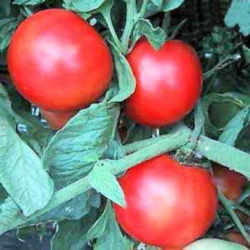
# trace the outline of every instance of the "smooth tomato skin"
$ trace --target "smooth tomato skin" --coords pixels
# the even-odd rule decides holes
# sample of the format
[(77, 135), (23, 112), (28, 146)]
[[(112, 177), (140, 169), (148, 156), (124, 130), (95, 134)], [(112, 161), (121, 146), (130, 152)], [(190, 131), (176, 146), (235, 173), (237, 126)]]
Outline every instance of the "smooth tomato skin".
[(213, 166), (213, 174), (214, 181), (216, 185), (222, 192), (227, 198), (233, 201), (237, 200), (241, 195), (243, 187), (247, 182), (247, 178), (239, 173), (238, 173), (220, 165), (214, 163)]
[(19, 26), (13, 36), (8, 50), (7, 59), (8, 66), (11, 77), (17, 89), (26, 99), (44, 109), (52, 111), (70, 111), (82, 108), (88, 105), (101, 96), (108, 86), (112, 76), (112, 58), (109, 49), (100, 35), (85, 21), (79, 16), (70, 11), (59, 9), (48, 9), (40, 11), (24, 20)]
[(124, 192), (127, 206), (123, 208), (116, 204), (113, 205), (117, 220), (126, 233), (138, 240), (148, 244), (163, 247), (180, 248), (201, 236), (207, 231), (215, 218), (217, 206), (217, 193), (210, 174), (205, 170), (201, 168), (181, 165), (169, 156), (165, 155), (160, 156), (144, 162), (128, 170), (125, 175), (119, 178), (119, 182)]
[(44, 110), (42, 109), (40, 110), (42, 115), (47, 121), (51, 129), (56, 130), (58, 130), (62, 128), (68, 121), (70, 119), (78, 112), (76, 111), (60, 112), (50, 111)]
[(135, 46), (127, 58), (136, 79), (136, 89), (132, 96), (126, 100), (126, 113), (131, 119), (143, 125), (147, 125), (153, 127), (158, 127), (174, 123), (180, 120), (192, 110), (200, 95), (202, 87), (202, 68), (198, 57), (192, 47), (181, 41), (177, 40), (171, 40), (166, 42), (158, 51), (154, 49), (146, 39), (141, 39)]

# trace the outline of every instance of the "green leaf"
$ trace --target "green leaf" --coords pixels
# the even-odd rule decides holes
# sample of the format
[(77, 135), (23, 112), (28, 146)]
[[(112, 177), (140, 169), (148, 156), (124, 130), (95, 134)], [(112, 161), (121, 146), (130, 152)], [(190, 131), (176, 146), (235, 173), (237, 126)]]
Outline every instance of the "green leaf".
[(160, 7), (162, 6), (163, 2), (163, 0), (151, 0), (151, 1), (155, 6)]
[(19, 5), (35, 5), (44, 3), (46, 0), (16, 0), (12, 3), (14, 4)]
[(28, 224), (33, 224), (37, 223), (46, 222), (53, 220), (54, 221), (73, 220), (77, 220), (88, 214), (92, 209), (100, 207), (100, 195), (98, 194), (93, 190), (89, 190), (89, 191), (77, 196), (69, 201), (68, 201), (64, 203), (44, 214), (40, 216), (38, 216)]
[(127, 60), (126, 59), (116, 46), (112, 43), (111, 44), (113, 53), (115, 61), (115, 66), (118, 78), (119, 88), (118, 93), (108, 102), (121, 102), (128, 98), (131, 94), (132, 95), (135, 90), (136, 82), (135, 84), (135, 79), (131, 68)]
[[(234, 117), (239, 110), (246, 107), (250, 104), (250, 100), (249, 96), (241, 94), (234, 92), (226, 92), (228, 93), (221, 94), (213, 93), (203, 97), (202, 102), (203, 109), (206, 120), (205, 126), (206, 128), (206, 132), (211, 136), (216, 137), (220, 135), (223, 130), (225, 125)], [(220, 114), (223, 113), (223, 116)]]
[(133, 47), (138, 40), (143, 36), (145, 36), (155, 49), (158, 49), (165, 43), (166, 39), (166, 34), (164, 30), (159, 27), (154, 28), (150, 21), (146, 19), (140, 19), (136, 24), (133, 31), (132, 38), (132, 44), (131, 48), (133, 48)]
[(207, 249), (216, 250), (247, 250), (248, 248), (242, 245), (234, 243), (227, 241), (216, 239), (203, 239), (196, 241), (185, 247), (184, 248), (183, 250), (209, 250)]
[(26, 218), (23, 215), (20, 209), (14, 201), (9, 197), (8, 196), (0, 205), (0, 235), (8, 230), (10, 225), (20, 225), (25, 223), (26, 222)]
[(40, 158), (22, 141), (8, 121), (0, 111), (0, 170), (0, 182), (7, 191), (22, 210), (24, 215), (28, 216), (47, 205), (54, 191), (54, 186), (51, 179), (43, 168)]
[(222, 134), (220, 135), (219, 140), (220, 141), (232, 146), (234, 146), (238, 137), (240, 133), (244, 128), (250, 124), (250, 108), (248, 107), (247, 107), (236, 114), (230, 122), (226, 125)]
[(239, 25), (241, 33), (246, 36), (250, 34), (250, 3), (249, 1), (241, 0), (232, 0), (231, 6), (230, 7), (225, 17), (225, 22), (228, 27), (234, 27), (235, 25)]
[(96, 238), (97, 238), (96, 242), (94, 245), (94, 250), (116, 250), (120, 249), (127, 250), (132, 249), (128, 247), (128, 245), (123, 236), (115, 219), (115, 216), (111, 205), (110, 202), (107, 202), (106, 208), (101, 216), (96, 222), (93, 226), (88, 232), (87, 237), (90, 240)]
[(165, 2), (164, 0), (163, 6), (163, 10), (164, 12), (168, 12), (173, 10), (179, 7), (183, 4), (184, 0), (166, 0)]
[(44, 153), (43, 160), (45, 168), (48, 169), (55, 182), (57, 188), (60, 188), (86, 175), (90, 170), (95, 162), (100, 159), (108, 147), (109, 143), (113, 139), (119, 114), (119, 107), (117, 104), (104, 102), (97, 104), (93, 104), (88, 108), (84, 109), (71, 119), (63, 129), (57, 132), (50, 142)]
[(94, 222), (96, 218), (96, 211), (93, 211), (85, 217), (80, 220), (72, 221), (63, 221), (58, 224), (58, 230), (55, 236), (52, 240), (52, 250), (85, 250), (89, 249), (88, 246), (88, 242), (86, 234), (87, 232)]
[(88, 176), (88, 180), (90, 185), (95, 189), (106, 197), (113, 201), (121, 206), (125, 206), (126, 203), (125, 200), (124, 194), (115, 176), (107, 169), (100, 164), (97, 162), (96, 166), (93, 169)]
[(95, 10), (99, 8), (106, 0), (87, 0), (89, 1), (83, 0), (71, 0), (72, 2), (72, 4), (75, 8), (76, 9), (80, 11), (81, 12), (87, 12)]
[(12, 35), (18, 24), (20, 20), (19, 20), (16, 18), (10, 17), (12, 18), (5, 18), (0, 20), (0, 52), (3, 52), (8, 46), (10, 42)]

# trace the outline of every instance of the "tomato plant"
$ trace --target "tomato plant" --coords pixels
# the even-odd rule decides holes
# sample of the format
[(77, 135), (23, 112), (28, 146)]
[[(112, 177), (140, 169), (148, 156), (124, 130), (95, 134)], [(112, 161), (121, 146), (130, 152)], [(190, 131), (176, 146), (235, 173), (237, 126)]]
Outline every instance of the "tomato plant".
[(155, 50), (146, 39), (141, 39), (135, 46), (127, 57), (136, 78), (136, 89), (133, 95), (126, 101), (126, 112), (129, 117), (138, 123), (154, 127), (158, 127), (174, 123), (180, 120), (191, 111), (200, 96), (202, 85), (202, 71), (199, 59), (193, 48), (182, 41), (174, 40), (167, 41), (159, 50)]
[(117, 219), (123, 229), (130, 235), (136, 239), (152, 245), (174, 247), (181, 247), (193, 241), (204, 234), (208, 229), (212, 223), (215, 217), (217, 206), (217, 197), (215, 188), (210, 175), (206, 170), (197, 167), (181, 165), (170, 157), (171, 156), (163, 155), (140, 164), (131, 169), (123, 176), (118, 180), (124, 192), (126, 201), (126, 207), (124, 208), (115, 204), (114, 207)]
[[(0, 249), (40, 249), (40, 243), (30, 245), (26, 238), (42, 239), (51, 250), (81, 249), (86, 250), (138, 250), (235, 249), (243, 250), (247, 247), (215, 238), (230, 239), (227, 233), (238, 232), (245, 240), (244, 244), (249, 244), (249, 193), (250, 163), (250, 100), (249, 96), (250, 60), (249, 36), (250, 1), (220, 1), (175, 0), (167, 1), (145, 0), (122, 1), (102, 0), (89, 1), (85, 0), (5, 0), (0, 2)], [(45, 126), (40, 114), (47, 120), (49, 126)], [(217, 196), (220, 202), (216, 218)], [(238, 29), (228, 29), (236, 24)], [(62, 128), (70, 118), (70, 123)], [(189, 164), (181, 164), (181, 159)], [(215, 182), (219, 190), (216, 194)]]
[(26, 99), (44, 109), (51, 111), (70, 111), (85, 107), (100, 97), (107, 88), (112, 76), (112, 59), (108, 48), (101, 36), (85, 21), (77, 15), (67, 10), (59, 9), (50, 9), (38, 12), (24, 20), (18, 27), (12, 38), (8, 51), (8, 68), (12, 79), (17, 89)]
[(224, 194), (228, 199), (233, 200), (237, 200), (240, 196), (242, 192), (242, 190), (247, 181), (246, 177), (234, 171), (229, 170), (229, 169), (224, 167), (217, 164), (213, 164), (213, 166), (214, 180), (217, 186)]

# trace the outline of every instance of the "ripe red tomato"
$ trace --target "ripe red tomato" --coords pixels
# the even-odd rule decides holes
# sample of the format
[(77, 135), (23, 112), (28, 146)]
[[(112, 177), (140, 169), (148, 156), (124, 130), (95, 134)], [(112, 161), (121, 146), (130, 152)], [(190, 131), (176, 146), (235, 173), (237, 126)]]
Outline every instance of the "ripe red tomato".
[(84, 107), (100, 97), (107, 88), (112, 76), (112, 58), (109, 49), (100, 35), (85, 21), (79, 16), (69, 11), (61, 9), (47, 9), (39, 12), (28, 18), (20, 24), (13, 36), (9, 47), (7, 59), (9, 71), (12, 79), (18, 91), (28, 100), (44, 109), (52, 111), (72, 111)]
[(215, 182), (217, 186), (229, 200), (237, 200), (240, 196), (242, 192), (242, 190), (247, 181), (246, 177), (245, 177), (239, 173), (232, 171), (225, 167), (221, 166), (217, 164), (214, 164), (213, 167), (214, 177), (213, 177)]
[(47, 121), (50, 126), (53, 130), (58, 130), (62, 128), (67, 122), (67, 121), (75, 115), (77, 111), (61, 112), (49, 111), (41, 109), (41, 113), (42, 115)]
[(200, 62), (194, 50), (188, 45), (181, 41), (175, 40), (167, 41), (158, 51), (154, 49), (146, 39), (141, 39), (135, 46), (127, 58), (134, 73), (136, 80), (136, 89), (133, 95), (126, 101), (126, 112), (129, 117), (138, 123), (154, 127), (158, 127), (170, 124), (182, 119), (185, 115), (191, 111), (200, 95), (202, 87), (202, 71)]
[(163, 155), (137, 165), (126, 172), (127, 173), (118, 180), (124, 192), (127, 206), (123, 208), (116, 204), (113, 205), (117, 220), (123, 229), (131, 236), (138, 240), (148, 244), (164, 247), (180, 248), (201, 236), (206, 232), (212, 223), (215, 217), (217, 206), (217, 198), (216, 189), (209, 173), (204, 169), (192, 166), (183, 166), (169, 156)]

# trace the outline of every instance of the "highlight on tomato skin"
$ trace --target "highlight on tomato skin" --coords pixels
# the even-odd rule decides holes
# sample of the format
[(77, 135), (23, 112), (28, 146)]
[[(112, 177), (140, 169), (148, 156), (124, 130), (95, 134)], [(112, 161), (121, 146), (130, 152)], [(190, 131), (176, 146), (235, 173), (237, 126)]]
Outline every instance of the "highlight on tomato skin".
[(41, 109), (40, 109), (42, 116), (45, 118), (49, 125), (51, 129), (56, 130), (58, 130), (62, 128), (68, 121), (70, 119), (77, 113), (77, 111), (63, 112), (57, 112), (49, 111)]
[(136, 81), (136, 88), (134, 93), (126, 100), (125, 111), (129, 118), (140, 124), (155, 127), (159, 127), (175, 123), (183, 118), (192, 110), (199, 98), (201, 93), (203, 80), (201, 64), (199, 59), (195, 51), (192, 47), (180, 40), (168, 40), (159, 50), (155, 50), (147, 40), (144, 38), (137, 42), (135, 46), (127, 57), (129, 63), (133, 71)]
[(204, 169), (198, 167), (181, 165), (181, 164), (168, 155), (162, 155), (137, 165), (130, 169), (121, 177), (118, 180), (124, 192), (127, 206), (123, 208), (116, 204), (113, 205), (117, 221), (125, 232), (135, 239), (150, 245), (165, 247), (180, 248), (192, 242), (206, 233), (213, 222), (215, 217), (218, 203), (217, 198), (217, 193), (210, 173)]
[(241, 195), (242, 191), (244, 187), (247, 183), (247, 178), (239, 173), (238, 173), (220, 165), (214, 163), (212, 167), (213, 169), (213, 178), (216, 185), (229, 200), (236, 201)]
[(80, 109), (85, 107), (99, 98), (108, 87), (112, 77), (113, 69), (112, 57), (109, 49), (104, 40), (97, 31), (78, 15), (68, 10), (60, 9), (47, 9), (38, 12), (25, 19), (18, 27), (11, 40), (7, 55), (7, 62), (10, 75), (16, 88), (22, 96), (32, 103), (41, 108), (50, 111), (57, 111), (66, 112)]

